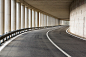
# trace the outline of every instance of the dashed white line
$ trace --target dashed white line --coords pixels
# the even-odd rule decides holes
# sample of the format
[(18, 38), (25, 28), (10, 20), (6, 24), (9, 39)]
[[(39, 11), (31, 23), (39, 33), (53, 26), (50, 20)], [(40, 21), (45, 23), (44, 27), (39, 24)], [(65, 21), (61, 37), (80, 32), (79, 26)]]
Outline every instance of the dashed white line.
[(72, 57), (68, 54), (58, 46), (52, 41), (48, 35), (49, 32), (53, 30), (49, 30), (46, 34), (47, 37), (52, 44), (64, 54), (68, 57)]

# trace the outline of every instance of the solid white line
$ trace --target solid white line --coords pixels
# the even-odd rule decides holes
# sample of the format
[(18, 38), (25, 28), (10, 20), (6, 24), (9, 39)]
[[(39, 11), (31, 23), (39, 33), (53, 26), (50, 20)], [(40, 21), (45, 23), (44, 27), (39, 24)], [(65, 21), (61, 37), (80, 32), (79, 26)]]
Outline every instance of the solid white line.
[(64, 54), (68, 57), (72, 57), (68, 54), (58, 46), (52, 41), (48, 35), (49, 32), (53, 30), (49, 30), (46, 34), (47, 37), (52, 44)]
[(69, 27), (66, 31), (66, 33), (68, 33), (70, 35), (83, 40), (86, 40), (86, 39), (80, 37), (72, 34), (68, 32)]
[[(4, 45), (0, 46), (0, 52), (11, 42), (18, 37), (26, 33), (29, 33), (27, 32), (20, 34), (16, 36), (13, 38), (12, 38), (4, 43), (2, 44)], [(30, 32), (30, 31), (29, 30), (29, 32)]]
[[(0, 52), (11, 42), (18, 37), (26, 33), (29, 33), (27, 32), (20, 34), (12, 38), (4, 43), (2, 44), (4, 45), (0, 46)], [(33, 31), (28, 31), (31, 32)], [(42, 28), (41, 30), (43, 30)], [(37, 31), (37, 30), (36, 29), (36, 31)]]

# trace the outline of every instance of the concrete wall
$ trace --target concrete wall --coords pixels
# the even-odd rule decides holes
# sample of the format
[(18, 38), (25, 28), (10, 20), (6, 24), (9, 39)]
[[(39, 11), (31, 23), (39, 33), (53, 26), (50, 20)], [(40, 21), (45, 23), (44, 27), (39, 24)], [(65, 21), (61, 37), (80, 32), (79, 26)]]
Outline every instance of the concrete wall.
[(61, 20), (60, 21), (60, 25), (69, 25), (69, 21)]
[(73, 0), (75, 1), (71, 4), (70, 11), (70, 32), (71, 32), (77, 35), (84, 37), (86, 37), (86, 32), (85, 34), (86, 30), (86, 0)]

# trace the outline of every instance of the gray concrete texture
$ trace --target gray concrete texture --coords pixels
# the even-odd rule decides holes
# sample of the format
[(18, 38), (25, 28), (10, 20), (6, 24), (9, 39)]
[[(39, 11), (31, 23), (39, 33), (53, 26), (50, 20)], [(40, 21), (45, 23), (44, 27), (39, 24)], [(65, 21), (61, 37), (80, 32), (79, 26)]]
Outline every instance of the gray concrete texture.
[[(30, 32), (27, 33), (19, 37), (13, 41), (2, 50), (2, 52), (0, 52), (0, 57), (67, 57), (61, 52), (54, 46), (52, 44), (48, 39), (46, 36), (46, 32), (49, 30), (51, 29), (42, 29), (43, 30), (38, 30)], [(49, 31), (49, 36), (52, 40), (52, 41), (56, 43), (56, 45), (57, 45), (66, 52), (73, 57), (86, 57), (86, 50), (85, 52), (86, 48), (86, 44), (85, 46), (86, 42), (86, 41), (81, 40), (72, 36), (71, 36), (64, 31), (69, 27), (62, 26), (61, 25), (59, 29), (59, 27), (54, 28), (50, 28), (53, 29), (57, 29), (55, 30), (54, 30), (50, 32)]]
[(68, 20), (69, 18), (70, 13), (69, 15), (69, 10), (70, 4), (74, 1), (72, 0), (23, 0), (25, 1), (29, 4), (35, 7), (36, 8), (40, 9), (41, 10), (54, 16), (61, 19), (65, 19)]
[(6, 48), (1, 51), (3, 52), (0, 52), (0, 57), (58, 57), (56, 56), (61, 57), (67, 57), (62, 53), (61, 53), (58, 49), (53, 46), (47, 38), (46, 33), (48, 30), (51, 30), (49, 29), (42, 29), (44, 30), (40, 30), (29, 32), (19, 37), (13, 41), (8, 45), (7, 44)]
[[(78, 35), (82, 37), (85, 37), (86, 39), (86, 0), (77, 0), (73, 2), (70, 8), (70, 32), (74, 34)], [(77, 1), (78, 3), (79, 4), (76, 3)]]

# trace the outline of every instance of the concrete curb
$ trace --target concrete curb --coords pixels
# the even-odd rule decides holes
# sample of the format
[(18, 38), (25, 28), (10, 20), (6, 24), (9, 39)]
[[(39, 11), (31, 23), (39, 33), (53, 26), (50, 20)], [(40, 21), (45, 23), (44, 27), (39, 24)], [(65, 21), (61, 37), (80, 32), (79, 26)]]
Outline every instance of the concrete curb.
[(86, 39), (83, 38), (75, 35), (68, 32), (69, 28), (66, 30), (66, 34), (67, 33), (70, 35), (82, 40), (85, 40), (86, 42)]

